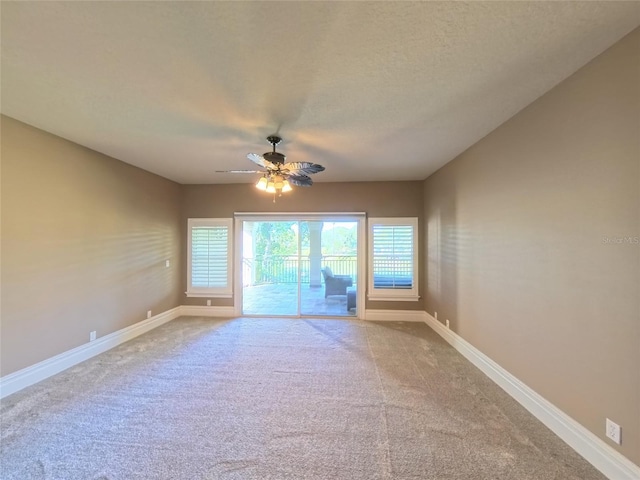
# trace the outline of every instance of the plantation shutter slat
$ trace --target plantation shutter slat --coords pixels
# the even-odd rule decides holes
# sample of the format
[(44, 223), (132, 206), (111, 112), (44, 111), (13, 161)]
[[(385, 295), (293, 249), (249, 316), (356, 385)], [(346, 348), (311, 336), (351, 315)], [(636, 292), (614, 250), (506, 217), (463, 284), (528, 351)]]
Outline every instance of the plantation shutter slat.
[(232, 232), (233, 224), (231, 219), (188, 219), (189, 237), (188, 276), (187, 295), (199, 297), (215, 297), (228, 298), (232, 296)]
[(377, 224), (372, 227), (373, 259), (373, 288), (378, 289), (413, 289), (414, 277), (413, 267), (414, 263), (414, 234), (412, 225), (387, 225)]
[(229, 234), (227, 226), (214, 226), (210, 227), (193, 227), (192, 232), (192, 286), (200, 288), (216, 288), (228, 286), (228, 270), (227, 266), (228, 258), (228, 236)]

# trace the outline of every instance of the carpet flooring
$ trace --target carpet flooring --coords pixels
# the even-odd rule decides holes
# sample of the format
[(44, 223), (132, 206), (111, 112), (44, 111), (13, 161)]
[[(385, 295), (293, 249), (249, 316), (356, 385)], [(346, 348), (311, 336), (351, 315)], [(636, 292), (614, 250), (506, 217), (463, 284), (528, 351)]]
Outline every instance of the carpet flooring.
[(381, 323), (344, 319), (277, 319), (241, 318), (228, 320), (182, 317), (1, 401), (0, 479), (9, 480), (54, 479), (75, 480), (191, 479), (363, 479), (434, 479), (593, 480), (605, 478), (447, 344), (425, 324), (398, 322)]

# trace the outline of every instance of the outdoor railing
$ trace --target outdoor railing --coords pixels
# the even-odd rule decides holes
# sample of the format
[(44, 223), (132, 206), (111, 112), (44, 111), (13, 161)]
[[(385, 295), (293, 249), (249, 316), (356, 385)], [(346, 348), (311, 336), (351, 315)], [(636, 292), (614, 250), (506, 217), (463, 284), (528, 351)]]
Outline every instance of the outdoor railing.
[(349, 275), (354, 279), (354, 283), (357, 275), (357, 256), (323, 256), (321, 264), (322, 268), (329, 267), (334, 275)]
[[(300, 275), (301, 283), (310, 283), (310, 260), (308, 256), (303, 257), (280, 255), (270, 255), (243, 259), (243, 277), (245, 285), (256, 285), (272, 283), (297, 283)], [(357, 256), (330, 256), (322, 256), (321, 269), (328, 266), (335, 275), (351, 275), (355, 281), (357, 273)]]

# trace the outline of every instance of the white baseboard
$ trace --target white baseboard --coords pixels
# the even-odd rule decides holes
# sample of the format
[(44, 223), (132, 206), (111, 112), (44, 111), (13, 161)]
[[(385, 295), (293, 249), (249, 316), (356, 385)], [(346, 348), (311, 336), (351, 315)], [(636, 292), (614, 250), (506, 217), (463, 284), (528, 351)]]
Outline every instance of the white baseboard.
[(425, 321), (425, 312), (416, 310), (385, 310), (367, 309), (364, 313), (364, 320), (375, 321), (396, 321), (417, 322), (421, 322)]
[(193, 316), (216, 317), (236, 317), (235, 307), (231, 306), (206, 306), (184, 305), (180, 307), (180, 315), (185, 316)]
[(70, 350), (0, 378), (0, 399), (52, 376), (77, 364), (89, 359), (151, 330), (176, 318), (180, 315), (180, 306), (169, 310), (122, 329)]
[(548, 401), (458, 335), (446, 327), (432, 316), (425, 312), (425, 322), (438, 334), (491, 379), (590, 463), (610, 479), (615, 480), (640, 480), (640, 467), (636, 465), (554, 405)]

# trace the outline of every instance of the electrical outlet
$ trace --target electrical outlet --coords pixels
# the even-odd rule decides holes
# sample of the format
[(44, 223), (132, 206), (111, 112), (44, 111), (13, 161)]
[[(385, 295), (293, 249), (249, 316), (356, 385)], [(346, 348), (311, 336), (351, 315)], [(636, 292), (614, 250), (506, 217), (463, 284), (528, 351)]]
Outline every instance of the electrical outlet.
[(606, 436), (615, 443), (619, 445), (621, 444), (621, 428), (619, 425), (607, 418), (606, 421)]
[(165, 263), (165, 267), (170, 267), (170, 260), (166, 260)]
[(211, 301), (209, 298), (207, 301), (207, 306), (211, 306)]
[(97, 332), (95, 331), (91, 331), (90, 334), (90, 340), (91, 342), (96, 340), (97, 336)]
[(434, 311), (434, 316), (437, 321), (438, 318), (438, 312), (436, 311)]
[(450, 328), (450, 323), (448, 319), (445, 320), (446, 328)]
[(147, 319), (151, 317), (152, 316), (152, 312), (153, 311), (149, 310), (147, 312)]

